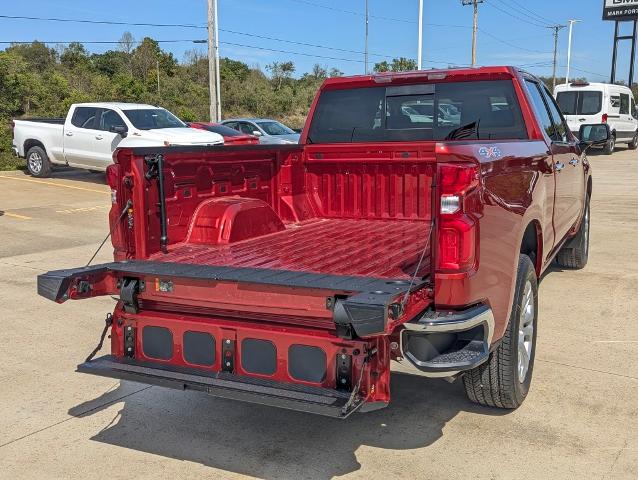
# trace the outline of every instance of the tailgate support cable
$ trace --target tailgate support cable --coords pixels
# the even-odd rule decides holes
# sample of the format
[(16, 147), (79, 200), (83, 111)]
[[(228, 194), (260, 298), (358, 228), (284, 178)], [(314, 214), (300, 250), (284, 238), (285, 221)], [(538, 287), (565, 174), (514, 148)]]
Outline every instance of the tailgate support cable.
[(432, 250), (433, 233), (436, 228), (436, 220), (433, 220), (428, 241), (425, 244), (418, 262), (415, 269), (414, 273), (411, 278), (408, 289), (407, 289), (401, 302), (401, 314), (405, 311), (405, 307), (408, 301), (413, 287), (428, 249)]
[(121, 221), (127, 213), (128, 209), (132, 207), (133, 203), (132, 200), (129, 199), (126, 204), (122, 211), (116, 220), (111, 227), (108, 234), (101, 243), (98, 248), (93, 255), (86, 265), (86, 267), (90, 266), (90, 265), (106, 242), (111, 236)]
[(94, 358), (98, 351), (100, 351), (103, 346), (104, 341), (109, 328), (112, 324), (113, 320), (112, 319), (112, 313), (107, 313), (105, 321), (105, 326), (100, 337), (99, 343), (86, 359), (85, 362), (90, 362)]
[(347, 401), (342, 408), (341, 413), (345, 416), (354, 403), (358, 396), (360, 389), (366, 365), (370, 360), (378, 352), (376, 347), (368, 351), (362, 363), (359, 374), (359, 377)]

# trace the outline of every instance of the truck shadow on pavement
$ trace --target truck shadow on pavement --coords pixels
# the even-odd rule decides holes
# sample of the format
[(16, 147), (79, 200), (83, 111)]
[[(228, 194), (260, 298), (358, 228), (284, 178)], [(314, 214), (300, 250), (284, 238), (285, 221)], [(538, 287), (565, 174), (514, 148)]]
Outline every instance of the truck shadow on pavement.
[(441, 381), (397, 373), (392, 376), (392, 401), (388, 408), (370, 413), (353, 415), (346, 421), (261, 406), (218, 399), (195, 392), (183, 392), (150, 387), (131, 394), (134, 383), (122, 381), (117, 389), (70, 409), (69, 414), (80, 418), (92, 415), (117, 402), (123, 402), (121, 410), (91, 440), (180, 460), (198, 463), (230, 472), (265, 478), (330, 478), (359, 470), (361, 466), (357, 459), (356, 450), (362, 446), (393, 450), (407, 450), (428, 447), (442, 437), (445, 424), (463, 410), (483, 415), (504, 415), (508, 412), (474, 405), (465, 398), (461, 381), (451, 384)]

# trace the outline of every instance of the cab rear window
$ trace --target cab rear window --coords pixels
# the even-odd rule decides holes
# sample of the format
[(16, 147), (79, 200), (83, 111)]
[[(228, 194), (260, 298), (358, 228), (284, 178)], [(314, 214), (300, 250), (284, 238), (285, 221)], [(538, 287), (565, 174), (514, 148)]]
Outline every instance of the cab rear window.
[(600, 113), (602, 109), (602, 92), (596, 91), (567, 91), (557, 93), (557, 101), (564, 115), (594, 115)]
[(511, 80), (460, 82), (331, 90), (324, 91), (320, 96), (309, 131), (309, 143), (351, 143), (375, 141), (381, 142), (435, 140), (472, 140), (527, 139), (528, 135), (515, 91)]

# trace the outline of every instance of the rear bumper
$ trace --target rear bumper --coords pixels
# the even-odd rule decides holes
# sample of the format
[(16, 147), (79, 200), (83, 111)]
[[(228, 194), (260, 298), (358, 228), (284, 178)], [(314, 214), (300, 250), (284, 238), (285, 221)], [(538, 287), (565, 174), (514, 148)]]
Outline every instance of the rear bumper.
[(108, 355), (78, 365), (77, 372), (105, 377), (132, 381), (181, 390), (194, 390), (204, 392), (216, 397), (253, 403), (339, 418), (346, 418), (365, 404), (360, 397), (349, 403), (350, 392), (332, 389), (295, 384), (288, 384), (271, 380), (251, 378), (224, 372), (209, 373), (187, 368), (176, 369), (158, 368), (158, 365), (141, 362), (118, 360), (113, 356)]
[(12, 149), (16, 157), (20, 157), (20, 155), (18, 147), (16, 145), (12, 145)]
[(430, 312), (416, 322), (406, 323), (400, 337), (401, 363), (425, 376), (436, 377), (448, 377), (476, 367), (485, 362), (489, 357), (494, 331), (494, 316), (492, 310), (483, 304), (458, 312)]

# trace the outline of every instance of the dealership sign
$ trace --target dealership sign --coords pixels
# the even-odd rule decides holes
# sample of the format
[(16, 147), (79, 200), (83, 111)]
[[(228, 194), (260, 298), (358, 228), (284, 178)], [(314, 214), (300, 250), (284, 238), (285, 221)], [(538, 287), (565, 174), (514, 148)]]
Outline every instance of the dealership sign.
[(623, 20), (638, 19), (638, 0), (604, 0), (603, 20)]

